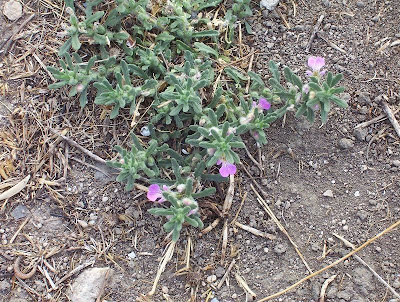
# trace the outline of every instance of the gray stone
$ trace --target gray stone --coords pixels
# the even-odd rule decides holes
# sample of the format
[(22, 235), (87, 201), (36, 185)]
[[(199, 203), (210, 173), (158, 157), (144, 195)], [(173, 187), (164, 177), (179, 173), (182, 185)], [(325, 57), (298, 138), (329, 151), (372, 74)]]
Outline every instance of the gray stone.
[(400, 167), (400, 160), (393, 160), (392, 163), (392, 165), (396, 167)]
[(9, 290), (11, 287), (10, 283), (8, 281), (4, 280), (0, 282), (0, 292)]
[(11, 212), (11, 216), (15, 219), (20, 219), (26, 217), (29, 213), (29, 212), (28, 208), (24, 205), (19, 205)]
[(225, 269), (222, 267), (220, 266), (219, 265), (215, 271), (215, 275), (219, 278), (221, 278), (225, 273)]
[(73, 302), (95, 302), (102, 288), (106, 281), (106, 277), (110, 275), (110, 268), (107, 267), (103, 268), (93, 268), (87, 269), (80, 274), (76, 279), (72, 285), (69, 291), (68, 295), (69, 299)]
[(354, 129), (353, 133), (356, 138), (361, 141), (365, 141), (366, 137), (368, 134), (368, 129), (366, 128), (356, 128), (358, 129)]
[(354, 143), (351, 139), (345, 138), (341, 138), (343, 139), (340, 139), (339, 143), (339, 147), (342, 149), (350, 149), (354, 147)]
[(400, 289), (400, 279), (398, 279), (394, 281), (392, 285), (392, 287), (396, 289)]
[(322, 0), (323, 5), (327, 7), (330, 7), (331, 5), (330, 1), (328, 0)]
[(286, 252), (287, 248), (287, 245), (285, 244), (277, 244), (274, 248), (275, 253), (279, 255), (280, 255)]
[(261, 0), (260, 5), (260, 7), (263, 7), (267, 9), (268, 10), (272, 11), (276, 7), (279, 2), (279, 0)]
[(19, 19), (22, 15), (22, 5), (18, 2), (13, 0), (9, 0), (11, 1), (6, 2), (3, 9), (3, 13), (10, 21), (14, 21)]
[(323, 194), (323, 196), (333, 198), (334, 196), (332, 190), (328, 189), (330, 190), (326, 190)]
[(358, 8), (364, 8), (365, 6), (365, 2), (361, 1), (357, 1), (356, 4)]
[(352, 294), (349, 290), (346, 290), (338, 292), (336, 296), (338, 297), (336, 298), (342, 299), (346, 301), (350, 301), (351, 297), (352, 299)]

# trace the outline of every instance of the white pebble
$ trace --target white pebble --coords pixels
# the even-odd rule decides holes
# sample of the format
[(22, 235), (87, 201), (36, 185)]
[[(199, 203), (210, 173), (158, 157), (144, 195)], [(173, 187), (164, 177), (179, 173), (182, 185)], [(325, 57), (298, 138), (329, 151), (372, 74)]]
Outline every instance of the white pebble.
[(344, 231), (348, 231), (349, 228), (348, 225), (344, 225), (343, 228)]
[(360, 196), (360, 192), (359, 191), (355, 191), (354, 195), (355, 197), (359, 197)]
[(102, 202), (107, 202), (109, 199), (109, 197), (105, 196), (102, 197)]
[(133, 250), (132, 252), (128, 254), (128, 256), (131, 260), (132, 259), (136, 258), (136, 254)]
[(78, 224), (83, 228), (87, 228), (88, 227), (88, 223), (86, 221), (82, 220), (77, 220)]

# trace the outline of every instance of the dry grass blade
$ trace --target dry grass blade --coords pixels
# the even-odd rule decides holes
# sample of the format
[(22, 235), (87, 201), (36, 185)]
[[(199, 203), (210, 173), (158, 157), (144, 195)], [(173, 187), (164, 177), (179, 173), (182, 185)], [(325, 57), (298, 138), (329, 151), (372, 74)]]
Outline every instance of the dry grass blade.
[(174, 250), (176, 243), (175, 241), (171, 241), (159, 265), (159, 267), (154, 281), (153, 286), (151, 290), (147, 295), (148, 296), (153, 296), (155, 292), (160, 278), (166, 267), (166, 266), (173, 256)]
[(265, 233), (249, 226), (241, 224), (242, 223), (236, 222), (235, 221), (235, 225), (242, 229), (251, 233), (257, 236), (258, 236), (272, 240), (276, 239), (276, 236), (275, 236), (271, 234)]
[(317, 21), (314, 27), (313, 31), (311, 35), (308, 43), (306, 47), (306, 52), (309, 52), (311, 48), (311, 46), (319, 29), (324, 18), (324, 15), (321, 15)]
[(231, 207), (234, 195), (234, 184), (235, 178), (234, 180), (234, 175), (230, 175), (230, 182), (229, 187), (227, 191), (226, 197), (223, 206), (223, 214), (224, 216), (227, 215)]
[(233, 267), (236, 262), (236, 261), (234, 258), (231, 263), (223, 276), (217, 286), (218, 289), (220, 289), (225, 281), (226, 279)]
[(98, 162), (103, 163), (101, 164), (106, 164), (106, 161), (80, 145), (71, 139), (57, 132), (55, 129), (49, 128), (49, 130), (53, 133), (57, 135), (67, 142), (67, 143), (81, 151), (83, 153), (87, 155)]
[(30, 179), (30, 175), (28, 175), (22, 180), (11, 188), (1, 194), (0, 195), (0, 201), (3, 200), (10, 198), (15, 195), (22, 191), (26, 186)]
[(297, 245), (292, 239), (286, 230), (276, 217), (272, 211), (267, 204), (260, 195), (255, 189), (253, 185), (249, 184), (254, 192), (257, 196), (257, 199), (260, 204), (282, 232), (285, 234), (289, 241), (293, 246), (297, 253), (309, 272), (312, 273), (312, 271), (304, 257), (297, 246)]
[[(400, 294), (396, 292), (394, 288), (389, 285), (376, 271), (371, 267), (360, 257), (357, 255), (352, 256), (360, 263), (368, 268), (377, 279), (386, 287), (398, 298), (400, 298)], [(341, 236), (340, 236), (336, 234), (332, 234), (339, 239), (348, 247), (353, 249), (354, 251), (355, 247), (351, 242), (350, 242)]]
[(325, 300), (325, 293), (328, 286), (337, 276), (338, 275), (332, 275), (330, 278), (326, 279), (321, 288), (319, 301), (317, 302), (324, 302)]
[(245, 293), (246, 291), (246, 296), (250, 296), (251, 298), (251, 300), (255, 300), (257, 295), (253, 292), (242, 277), (237, 273), (235, 273), (235, 277), (237, 281), (239, 286), (244, 289)]
[(349, 258), (366, 247), (367, 246), (381, 237), (387, 233), (391, 231), (400, 225), (400, 220), (398, 220), (398, 221), (390, 226), (380, 233), (368, 240), (360, 246), (341, 258), (337, 260), (329, 265), (315, 272), (300, 280), (294, 284), (281, 291), (269, 296), (262, 299), (257, 302), (262, 302), (271, 300), (272, 299), (280, 296), (286, 293), (300, 285), (306, 281), (337, 265), (338, 264)]
[(400, 126), (396, 118), (388, 104), (384, 101), (382, 101), (383, 108), (388, 118), (395, 130), (398, 136), (400, 137)]

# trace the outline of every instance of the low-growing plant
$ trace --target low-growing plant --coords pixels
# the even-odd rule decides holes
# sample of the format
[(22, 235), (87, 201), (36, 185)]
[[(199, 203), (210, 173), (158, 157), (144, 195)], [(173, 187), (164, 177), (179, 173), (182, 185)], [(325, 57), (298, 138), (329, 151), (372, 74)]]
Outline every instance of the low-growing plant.
[[(50, 88), (70, 86), (69, 97), (79, 95), (81, 107), (87, 105), (89, 95), (95, 95), (93, 102), (109, 110), (111, 119), (128, 114), (125, 108), (129, 108), (129, 115), (141, 115), (141, 135), (132, 129), (132, 144), (130, 150), (115, 146), (120, 158), (108, 163), (119, 170), (117, 180), (126, 183), (125, 190), (132, 190), (136, 182), (149, 184), (147, 198), (159, 205), (149, 211), (153, 214), (166, 217), (165, 231), (172, 234), (172, 241), (177, 241), (184, 225), (203, 228), (202, 199), (215, 193), (215, 182), (222, 182), (238, 172), (237, 166), (241, 160), (238, 151), (251, 141), (259, 147), (267, 143), (266, 129), (278, 119), (291, 112), (297, 117), (304, 116), (311, 122), (315, 122), (316, 114), (320, 115), (322, 123), (326, 122), (332, 105), (347, 106), (338, 96), (345, 88), (337, 86), (343, 75), (324, 71), (325, 61), (320, 57), (310, 57), (308, 61), (309, 71), (302, 77), (294, 73), (289, 67), (281, 66), (271, 61), (269, 65), (271, 76), (267, 85), (257, 73), (249, 71), (245, 73), (230, 64), (224, 63), (227, 44), (221, 44), (219, 39), (228, 33), (223, 25), (218, 32), (212, 25), (209, 11), (221, 4), (221, 0), (207, 1), (168, 0), (155, 4), (146, 0), (116, 0), (106, 14), (101, 0), (87, 2), (85, 16), (81, 17), (76, 16), (72, 0), (67, 2), (71, 16), (67, 42), (60, 48), (60, 70), (54, 67), (48, 67), (59, 82), (52, 84)], [(224, 24), (230, 24), (229, 35), (234, 35), (236, 21), (251, 16), (250, 0), (235, 0), (233, 6), (226, 12)], [(82, 52), (90, 49), (91, 56)], [(71, 48), (78, 52), (69, 54)], [(138, 107), (138, 97), (142, 107)]]

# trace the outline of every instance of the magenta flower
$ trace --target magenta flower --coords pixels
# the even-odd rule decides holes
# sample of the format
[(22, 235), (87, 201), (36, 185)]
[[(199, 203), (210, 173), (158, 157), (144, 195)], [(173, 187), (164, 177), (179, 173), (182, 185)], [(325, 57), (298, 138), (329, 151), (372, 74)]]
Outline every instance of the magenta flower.
[(162, 203), (167, 200), (162, 196), (163, 191), (168, 191), (169, 189), (167, 186), (163, 185), (162, 190), (158, 184), (151, 184), (148, 189), (147, 198), (151, 201), (159, 203)]
[(271, 104), (264, 98), (260, 98), (258, 104), (255, 102), (253, 102), (253, 107), (256, 107), (262, 110), (269, 110), (271, 108)]
[(313, 70), (307, 70), (306, 73), (309, 76), (322, 76), (324, 75), (326, 71), (324, 70), (321, 71), (321, 69), (325, 64), (325, 59), (321, 57), (309, 57), (308, 62), (308, 66)]
[(220, 175), (224, 177), (228, 177), (229, 175), (233, 175), (235, 174), (237, 169), (235, 165), (224, 160), (220, 159), (217, 161), (217, 165), (223, 164), (222, 165), (219, 170)]

